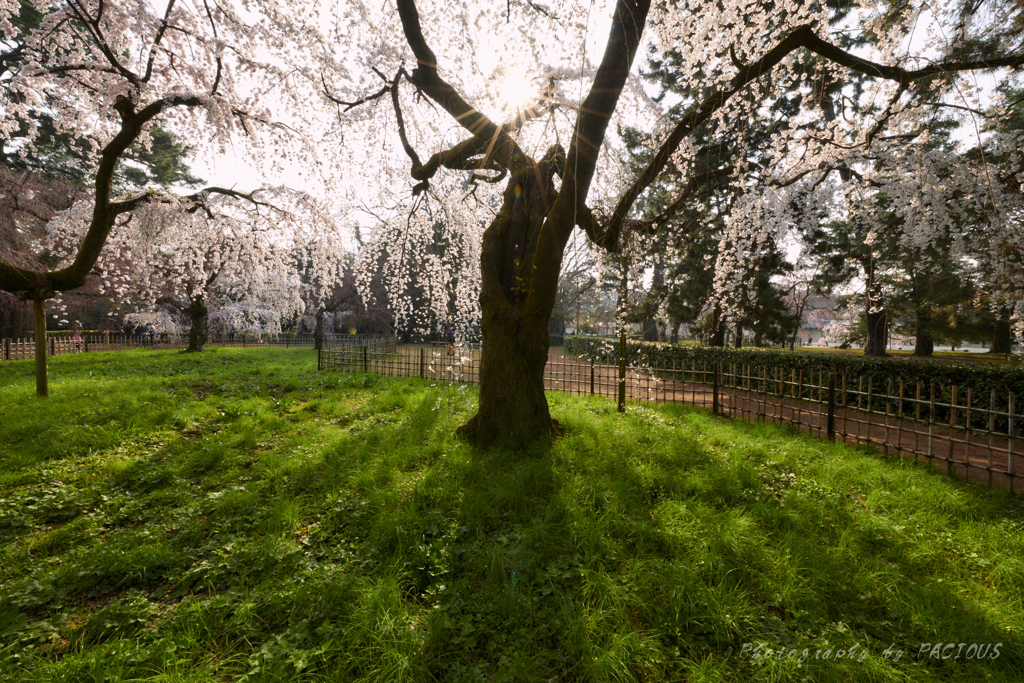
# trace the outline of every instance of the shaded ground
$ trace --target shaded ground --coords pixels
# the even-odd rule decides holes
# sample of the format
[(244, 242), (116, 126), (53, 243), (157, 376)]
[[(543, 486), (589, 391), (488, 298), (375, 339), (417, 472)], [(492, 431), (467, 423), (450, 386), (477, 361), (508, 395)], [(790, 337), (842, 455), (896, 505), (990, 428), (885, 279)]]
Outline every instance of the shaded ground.
[(1024, 659), (1024, 511), (1015, 497), (843, 444), (833, 444), (774, 426), (718, 418), (679, 404), (635, 403), (624, 416), (607, 399), (550, 394), (552, 408), (567, 434), (524, 451), (475, 451), (453, 437), (454, 427), (476, 409), (472, 385), (316, 371), (311, 351), (215, 349), (200, 355), (151, 350), (58, 357), (52, 362), (52, 398), (34, 400), (31, 361), (0, 365), (0, 681), (575, 681), (829, 681), (1019, 681)]

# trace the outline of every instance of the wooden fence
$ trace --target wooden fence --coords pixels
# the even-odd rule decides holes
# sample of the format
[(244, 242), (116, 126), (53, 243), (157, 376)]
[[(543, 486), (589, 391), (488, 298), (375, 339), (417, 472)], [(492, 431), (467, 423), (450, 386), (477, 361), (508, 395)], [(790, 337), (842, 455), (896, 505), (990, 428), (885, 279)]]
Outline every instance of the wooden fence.
[[(941, 468), (950, 474), (1013, 491), (1018, 474), (1015, 459), (1021, 448), (1021, 418), (1014, 394), (999, 395), (994, 389), (981, 396), (955, 386), (917, 383), (909, 386), (900, 380), (877, 387), (871, 379), (814, 370), (803, 371), (766, 366), (692, 362), (688, 365), (636, 366), (625, 367), (622, 378), (617, 357), (582, 359), (551, 349), (545, 369), (544, 388), (579, 395), (622, 396), (629, 402), (675, 402), (698, 406), (729, 417), (786, 424), (824, 438), (862, 444)], [(459, 347), (450, 355), (445, 347), (403, 346), (352, 343), (345, 346), (328, 344), (319, 352), (318, 368), (458, 382), (479, 382), (480, 349)]]
[[(188, 336), (163, 334), (147, 335), (128, 335), (121, 333), (82, 333), (76, 341), (72, 332), (59, 331), (47, 334), (47, 354), (51, 356), (73, 353), (100, 351), (123, 350), (138, 348), (161, 349), (183, 349), (188, 347)], [(206, 346), (238, 347), (254, 347), (311, 348), (316, 345), (312, 334), (224, 334), (209, 336)], [(35, 347), (33, 337), (12, 339), (0, 339), (0, 360), (18, 360), (35, 358)], [(354, 336), (329, 335), (326, 342), (335, 345), (369, 343), (377, 343), (378, 339), (396, 339), (374, 335)]]

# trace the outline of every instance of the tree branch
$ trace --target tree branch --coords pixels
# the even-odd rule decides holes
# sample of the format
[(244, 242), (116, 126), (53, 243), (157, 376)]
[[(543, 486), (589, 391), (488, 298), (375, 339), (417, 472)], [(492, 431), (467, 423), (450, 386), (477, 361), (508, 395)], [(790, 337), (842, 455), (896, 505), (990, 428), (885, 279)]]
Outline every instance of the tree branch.
[(79, 0), (69, 0), (68, 5), (77, 18), (85, 25), (95, 44), (118, 74), (135, 86), (140, 85), (140, 79), (136, 74), (122, 65), (111, 49), (100, 28), (103, 10), (103, 1), (99, 2), (97, 15), (95, 19), (90, 16)]
[(439, 76), (437, 69), (437, 59), (423, 36), (418, 13), (414, 0), (396, 0), (397, 5), (405, 36), (417, 60), (417, 66), (406, 79), (443, 108), (462, 126), (476, 138), (484, 141), (493, 150), (487, 157), (493, 157), (501, 167), (514, 171), (529, 162), (518, 146), (504, 130), (475, 108), (468, 104), (452, 86)]
[(602, 60), (596, 72), (592, 87), (580, 107), (567, 154), (562, 183), (552, 209), (541, 228), (532, 262), (533, 274), (530, 280), (530, 288), (524, 307), (524, 315), (532, 317), (546, 317), (553, 306), (564, 248), (581, 212), (586, 208), (586, 198), (595, 173), (598, 157), (610, 119), (621, 95), (637, 52), (650, 7), (650, 0), (618, 0), (615, 7), (610, 34)]
[(153, 66), (156, 58), (157, 50), (168, 27), (169, 17), (177, 0), (169, 0), (164, 17), (155, 35), (148, 57), (146, 70), (144, 75), (141, 80), (142, 83), (148, 82), (152, 75)]
[(660, 174), (670, 158), (684, 139), (710, 118), (733, 95), (751, 82), (768, 73), (788, 55), (798, 49), (805, 48), (833, 62), (872, 77), (896, 81), (903, 89), (915, 81), (932, 75), (970, 70), (1021, 66), (1024, 62), (1024, 54), (1013, 55), (987, 60), (936, 63), (921, 69), (909, 71), (897, 66), (881, 65), (856, 56), (818, 37), (809, 24), (793, 30), (759, 60), (741, 67), (725, 88), (696, 104), (685, 113), (635, 182), (621, 197), (614, 210), (607, 232), (617, 234), (637, 198)]

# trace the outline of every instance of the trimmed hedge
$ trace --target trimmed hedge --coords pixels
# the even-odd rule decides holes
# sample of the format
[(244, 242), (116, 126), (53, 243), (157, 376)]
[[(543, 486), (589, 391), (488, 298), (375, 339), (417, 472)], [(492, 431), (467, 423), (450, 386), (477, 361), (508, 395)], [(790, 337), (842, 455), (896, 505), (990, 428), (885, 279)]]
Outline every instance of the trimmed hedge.
[[(1008, 393), (1013, 392), (1017, 397), (1024, 398), (1024, 368), (1001, 365), (966, 363), (951, 361), (922, 361), (914, 359), (880, 358), (827, 353), (799, 353), (777, 350), (723, 348), (627, 340), (627, 364), (662, 367), (671, 366), (674, 359), (678, 366), (719, 362), (725, 365), (731, 364), (790, 369), (810, 369), (872, 379), (875, 387), (885, 387), (890, 378), (896, 384), (901, 378), (908, 389), (920, 381), (926, 392), (930, 382), (935, 382), (943, 395), (953, 386), (957, 386), (961, 403), (965, 396), (965, 390), (970, 388), (975, 401), (988, 402), (989, 391), (996, 389), (998, 405), (1005, 406)], [(585, 358), (617, 358), (618, 338), (567, 336), (564, 345), (565, 353)]]

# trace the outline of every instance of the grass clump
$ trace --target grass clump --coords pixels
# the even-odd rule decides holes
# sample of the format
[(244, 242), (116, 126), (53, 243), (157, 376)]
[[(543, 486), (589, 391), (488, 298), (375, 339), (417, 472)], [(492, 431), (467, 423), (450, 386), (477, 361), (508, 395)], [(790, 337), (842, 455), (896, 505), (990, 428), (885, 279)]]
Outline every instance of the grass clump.
[(29, 362), (0, 364), (0, 679), (18, 681), (161, 680), (560, 681), (1019, 680), (1024, 638), (1024, 529), (1018, 499), (877, 455), (769, 426), (729, 422), (680, 406), (631, 406), (623, 417), (609, 401), (551, 394), (552, 411), (566, 427), (566, 436), (522, 451), (474, 451), (451, 436), (474, 409), (475, 389), (369, 376), (316, 373), (314, 356), (306, 350), (213, 349), (201, 355), (144, 351), (53, 358), (52, 399), (36, 401)]

